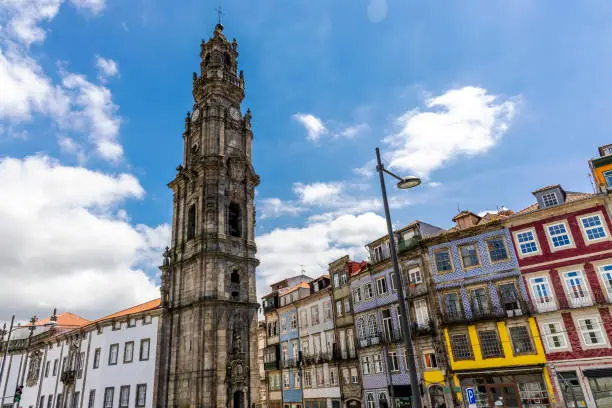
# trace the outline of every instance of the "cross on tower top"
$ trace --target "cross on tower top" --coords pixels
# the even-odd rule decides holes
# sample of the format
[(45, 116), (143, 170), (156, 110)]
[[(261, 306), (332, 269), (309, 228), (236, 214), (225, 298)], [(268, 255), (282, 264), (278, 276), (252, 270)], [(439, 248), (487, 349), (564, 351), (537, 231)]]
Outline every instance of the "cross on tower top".
[(218, 15), (218, 24), (221, 25), (222, 25), (222, 17), (224, 14), (222, 10), (221, 4), (219, 4), (219, 5), (215, 10), (217, 11)]

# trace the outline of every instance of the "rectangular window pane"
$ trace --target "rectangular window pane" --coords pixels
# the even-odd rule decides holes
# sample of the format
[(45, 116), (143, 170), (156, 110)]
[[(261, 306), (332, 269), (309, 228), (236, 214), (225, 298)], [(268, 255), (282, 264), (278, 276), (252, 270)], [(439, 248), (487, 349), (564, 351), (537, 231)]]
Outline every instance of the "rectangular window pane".
[(145, 406), (146, 398), (146, 389), (147, 385), (145, 384), (139, 384), (138, 386), (137, 384), (137, 389), (136, 406), (139, 407), (143, 407)]
[(112, 408), (113, 404), (114, 391), (114, 387), (109, 387), (105, 389), (104, 402), (104, 408)]
[(130, 387), (128, 386), (122, 386), (120, 389), (120, 408), (127, 408), (129, 405), (129, 395)]
[(529, 330), (525, 325), (520, 327), (510, 327), (510, 335), (513, 348), (515, 355), (525, 353), (530, 353), (534, 352), (534, 348), (530, 337)]
[(88, 404), (88, 408), (94, 408), (95, 402), (95, 390), (90, 390)]
[(491, 239), (487, 241), (487, 245), (491, 261), (496, 262), (506, 260), (508, 259), (508, 255), (505, 244), (504, 239), (501, 237), (497, 238)]
[(539, 251), (538, 250), (534, 235), (532, 231), (527, 231), (516, 234), (516, 237), (519, 244), (519, 247), (522, 254), (527, 254)]
[(149, 353), (150, 339), (142, 339), (140, 345), (140, 361), (144, 361), (149, 359)]
[(570, 244), (570, 240), (565, 225), (561, 223), (562, 224), (557, 224), (548, 226), (548, 232), (552, 242), (554, 248), (559, 248), (571, 245)]
[(471, 359), (472, 357), (471, 348), (469, 344), (468, 338), (466, 334), (451, 335), (451, 347), (454, 359), (456, 360), (467, 359)]
[(477, 248), (476, 244), (470, 244), (472, 245), (467, 245), (460, 247), (460, 252), (462, 260), (464, 267), (471, 267), (479, 265), (479, 261), (477, 252)]
[(606, 233), (604, 228), (603, 228), (601, 220), (599, 216), (595, 214), (595, 216), (586, 217), (582, 219), (582, 224), (585, 230), (587, 237), (589, 241), (607, 237), (606, 236)]
[(482, 354), (484, 358), (498, 357), (503, 356), (501, 346), (497, 332), (492, 330), (493, 331), (482, 331), (478, 332)]
[(436, 252), (434, 256), (437, 270), (439, 272), (444, 272), (452, 270), (452, 267), (450, 258), (450, 254), (448, 250), (441, 250), (443, 251)]

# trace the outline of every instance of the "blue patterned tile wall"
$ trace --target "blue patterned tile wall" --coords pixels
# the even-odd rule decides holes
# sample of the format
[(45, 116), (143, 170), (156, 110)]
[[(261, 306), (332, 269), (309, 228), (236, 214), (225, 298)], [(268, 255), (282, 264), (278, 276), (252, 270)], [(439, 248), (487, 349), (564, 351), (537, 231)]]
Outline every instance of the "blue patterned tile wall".
[[(285, 341), (298, 338), (298, 328), (296, 323), (296, 328), (292, 329), (290, 325), (291, 317), (294, 315), (297, 323), (297, 311), (296, 307), (285, 311), (281, 311), (279, 314), (280, 341)], [(284, 322), (284, 328), (283, 325), (283, 320)]]
[[(460, 288), (459, 292), (464, 310), (468, 318), (472, 317), (470, 302), (466, 286), (482, 283), (487, 283), (491, 303), (495, 310), (501, 313), (501, 306), (499, 296), (494, 282), (502, 279), (516, 277), (519, 287), (519, 291), (524, 301), (528, 299), (527, 292), (519, 270), (517, 261), (510, 234), (507, 229), (501, 229), (433, 246), (428, 250), (434, 283), (438, 291), (450, 288)], [(505, 239), (509, 260), (502, 262), (492, 263), (489, 257), (489, 253), (486, 240), (491, 238), (501, 236)], [(459, 246), (476, 242), (480, 265), (464, 271), (461, 261)], [(450, 252), (453, 271), (446, 273), (438, 274), (434, 254), (441, 248), (448, 248)], [(440, 297), (440, 306), (443, 310), (444, 306)]]

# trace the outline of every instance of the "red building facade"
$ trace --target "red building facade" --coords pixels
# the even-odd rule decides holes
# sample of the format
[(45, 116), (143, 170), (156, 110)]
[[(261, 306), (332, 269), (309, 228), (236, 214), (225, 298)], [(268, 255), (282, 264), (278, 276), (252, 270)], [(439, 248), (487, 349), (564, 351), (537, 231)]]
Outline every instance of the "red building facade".
[(531, 300), (546, 353), (547, 365), (560, 406), (567, 407), (609, 407), (612, 402), (612, 315), (610, 308), (612, 299), (612, 224), (607, 207), (608, 197), (604, 194), (598, 195), (566, 192), (559, 186), (550, 186), (534, 192), (537, 203), (504, 220), (512, 237), (520, 269)]

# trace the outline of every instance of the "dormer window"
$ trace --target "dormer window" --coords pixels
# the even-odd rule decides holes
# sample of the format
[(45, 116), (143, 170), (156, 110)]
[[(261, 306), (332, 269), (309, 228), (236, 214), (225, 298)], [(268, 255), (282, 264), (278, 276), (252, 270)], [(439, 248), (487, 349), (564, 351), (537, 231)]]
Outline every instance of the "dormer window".
[(555, 206), (559, 204), (556, 194), (553, 192), (545, 194), (542, 195), (542, 199), (544, 206), (544, 207), (548, 207)]

